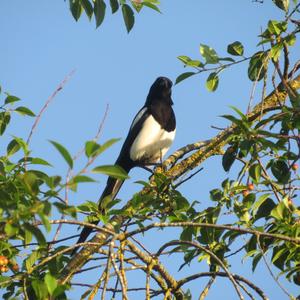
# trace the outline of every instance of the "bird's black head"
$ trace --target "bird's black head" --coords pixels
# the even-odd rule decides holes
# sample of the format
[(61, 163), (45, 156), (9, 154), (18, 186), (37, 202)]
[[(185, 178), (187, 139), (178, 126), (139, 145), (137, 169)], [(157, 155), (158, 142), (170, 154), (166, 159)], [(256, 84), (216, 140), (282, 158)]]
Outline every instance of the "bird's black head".
[(152, 85), (149, 91), (147, 98), (146, 104), (150, 104), (152, 101), (157, 100), (163, 100), (168, 101), (168, 103), (172, 105), (173, 103), (171, 97), (171, 89), (173, 84), (171, 80), (169, 78), (165, 77), (158, 77)]

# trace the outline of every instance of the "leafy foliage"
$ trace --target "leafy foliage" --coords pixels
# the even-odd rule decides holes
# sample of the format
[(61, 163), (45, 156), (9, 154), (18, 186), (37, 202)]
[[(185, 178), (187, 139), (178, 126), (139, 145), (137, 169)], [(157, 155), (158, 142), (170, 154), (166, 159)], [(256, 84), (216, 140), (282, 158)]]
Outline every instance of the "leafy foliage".
[[(139, 13), (143, 7), (147, 7), (160, 13), (160, 11), (157, 5), (160, 3), (156, 0), (152, 0), (136, 1), (132, 0), (128, 1), (124, 0), (110, 0), (109, 3), (111, 9), (111, 13), (114, 14), (119, 11), (120, 7), (122, 12), (123, 19), (128, 33), (131, 31), (134, 25), (135, 21), (134, 11)], [(70, 10), (74, 19), (77, 21), (79, 20), (83, 11), (91, 21), (94, 15), (96, 26), (97, 29), (103, 22), (105, 17), (107, 3), (103, 0), (69, 0)]]

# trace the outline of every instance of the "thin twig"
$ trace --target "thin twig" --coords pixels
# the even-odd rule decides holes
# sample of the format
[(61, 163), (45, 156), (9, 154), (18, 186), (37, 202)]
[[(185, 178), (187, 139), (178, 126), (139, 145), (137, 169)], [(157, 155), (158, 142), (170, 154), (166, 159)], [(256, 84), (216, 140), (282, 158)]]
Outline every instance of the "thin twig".
[(122, 298), (123, 300), (127, 300), (128, 299), (127, 295), (127, 291), (125, 281), (124, 283), (123, 277), (116, 263), (115, 258), (115, 254), (113, 250), (114, 245), (114, 241), (113, 239), (110, 243), (109, 248), (110, 249), (109, 251), (111, 262), (116, 273), (120, 282), (122, 291)]
[(255, 298), (253, 296), (248, 290), (245, 286), (245, 284), (244, 286), (241, 282), (237, 281), (237, 283), (243, 290), (248, 296), (251, 300), (255, 300)]
[(257, 243), (260, 250), (265, 264), (271, 276), (274, 280), (276, 283), (280, 288), (290, 299), (294, 299), (295, 297), (292, 296), (282, 284), (281, 284), (272, 271), (270, 266), (265, 256), (265, 254), (261, 246), (259, 236), (257, 236)]
[(47, 100), (41, 110), (37, 116), (27, 139), (27, 144), (29, 144), (31, 140), (33, 134), (37, 126), (41, 119), (41, 117), (44, 112), (52, 101), (56, 96), (64, 87), (66, 84), (74, 74), (76, 70), (72, 70), (64, 79), (58, 86), (56, 90), (53, 93)]
[(186, 182), (196, 175), (201, 171), (203, 170), (203, 167), (202, 167), (196, 171), (187, 177), (188, 178), (183, 179), (178, 183), (173, 186), (174, 189), (178, 188), (180, 185)]
[[(178, 286), (181, 287), (185, 284), (189, 282), (198, 278), (205, 277), (210, 277), (216, 275), (214, 276), (223, 277), (227, 277), (227, 274), (224, 272), (203, 272), (195, 274), (194, 274), (178, 281)], [(232, 275), (236, 281), (240, 281), (245, 283), (246, 284), (251, 288), (264, 300), (268, 300), (268, 298), (261, 289), (252, 283), (252, 282), (245, 278), (241, 276), (236, 274), (232, 274)]]
[(109, 253), (106, 266), (105, 272), (105, 276), (104, 283), (101, 296), (101, 300), (105, 300), (105, 295), (107, 288), (108, 283), (110, 275), (111, 261), (111, 255), (110, 251), (111, 249), (109, 246)]
[(190, 241), (186, 241), (176, 240), (167, 243), (162, 246), (157, 252), (156, 256), (158, 257), (163, 250), (167, 247), (177, 245), (187, 245), (195, 247), (211, 256), (212, 259), (216, 261), (216, 262), (225, 272), (232, 283), (237, 293), (237, 294), (241, 300), (244, 300), (244, 298), (240, 291), (240, 290), (234, 278), (231, 273), (225, 265), (222, 260), (217, 257), (213, 252), (204, 247), (198, 243)]

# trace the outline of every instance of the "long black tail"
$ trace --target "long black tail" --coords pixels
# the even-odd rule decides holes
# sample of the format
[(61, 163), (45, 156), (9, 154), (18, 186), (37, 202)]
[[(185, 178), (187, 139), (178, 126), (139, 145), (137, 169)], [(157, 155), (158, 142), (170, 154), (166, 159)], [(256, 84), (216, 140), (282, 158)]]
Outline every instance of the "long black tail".
[[(111, 201), (115, 198), (124, 182), (124, 180), (109, 177), (107, 181), (106, 186), (99, 200), (99, 208), (100, 212), (103, 208), (102, 206), (103, 202), (103, 199), (108, 196), (110, 196)], [(87, 238), (92, 231), (93, 229), (90, 227), (84, 227), (77, 242), (78, 243), (83, 243)], [(71, 254), (72, 257), (77, 251), (79, 247), (75, 247), (77, 248), (74, 248)], [(129, 172), (131, 168), (124, 168), (127, 173)], [(95, 221), (91, 223), (96, 225), (100, 222), (99, 221)]]

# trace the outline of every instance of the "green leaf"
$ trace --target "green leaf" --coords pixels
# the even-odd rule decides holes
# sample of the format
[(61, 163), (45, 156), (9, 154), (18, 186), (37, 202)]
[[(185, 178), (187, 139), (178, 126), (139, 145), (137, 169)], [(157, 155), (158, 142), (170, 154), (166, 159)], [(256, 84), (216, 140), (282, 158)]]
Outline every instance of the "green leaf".
[(162, 13), (161, 12), (157, 5), (154, 4), (150, 2), (144, 2), (146, 1), (142, 2), (142, 5), (150, 8), (153, 10), (157, 11), (158, 13)]
[(54, 291), (58, 285), (56, 278), (54, 277), (49, 273), (48, 272), (45, 276), (44, 280), (47, 287), (47, 289), (50, 295), (52, 295)]
[(92, 156), (95, 156), (93, 155), (101, 146), (99, 144), (92, 140), (91, 141), (87, 141), (85, 145), (85, 153), (88, 158)]
[(277, 220), (283, 220), (284, 216), (285, 213), (287, 209), (283, 201), (281, 201), (278, 205), (274, 207), (270, 213), (270, 216), (274, 217)]
[(15, 111), (22, 115), (27, 115), (32, 117), (36, 116), (35, 115), (30, 109), (26, 107), (20, 106), (21, 107), (17, 107), (14, 111)]
[(73, 206), (66, 205), (60, 202), (54, 202), (53, 205), (57, 208), (60, 213), (72, 216), (74, 218), (76, 218), (76, 213), (77, 211), (75, 207)]
[(278, 8), (279, 8), (285, 11), (286, 12), (288, 11), (289, 7), (289, 0), (272, 0)]
[(219, 57), (219, 61), (224, 61), (235, 62), (235, 60), (233, 58), (229, 57)]
[(280, 159), (276, 161), (273, 161), (271, 164), (271, 169), (272, 173), (279, 183), (285, 184), (288, 183), (289, 179), (290, 179), (291, 173), (288, 166), (286, 162)]
[(229, 107), (233, 109), (241, 118), (244, 122), (248, 122), (248, 117), (244, 114), (237, 108), (234, 106), (230, 105)]
[(0, 135), (3, 135), (4, 131), (5, 133), (6, 128), (9, 123), (11, 118), (10, 113), (11, 112), (1, 112), (0, 115)]
[(288, 34), (290, 35), (286, 35), (288, 36), (284, 39), (288, 45), (289, 46), (293, 46), (295, 44), (296, 40), (296, 35), (294, 34)]
[(102, 165), (104, 166), (99, 166), (94, 168), (92, 171), (92, 172), (96, 173), (100, 173), (105, 174), (112, 177), (119, 179), (125, 180), (125, 179), (129, 178), (128, 174), (127, 173), (124, 169), (117, 165)]
[(23, 178), (24, 184), (30, 193), (34, 195), (37, 195), (39, 191), (39, 185), (37, 176), (31, 171), (27, 171), (23, 176)]
[(134, 1), (131, 1), (131, 4), (135, 10), (139, 13), (141, 11), (142, 7), (142, 3)]
[(233, 42), (234, 43), (228, 45), (227, 50), (228, 53), (235, 56), (242, 56), (244, 53), (244, 48), (240, 41), (237, 41)]
[(236, 149), (237, 151), (236, 147), (232, 146), (228, 148), (227, 149), (225, 153), (222, 158), (222, 165), (225, 171), (228, 172), (230, 169), (236, 158), (237, 154)]
[(219, 62), (219, 59), (217, 54), (215, 50), (207, 45), (201, 44), (200, 47), (200, 52), (203, 57), (205, 60), (207, 64), (215, 64)]
[(202, 64), (204, 63), (202, 63), (198, 60), (192, 60), (190, 57), (182, 55), (177, 57), (179, 60), (185, 64), (185, 66), (198, 67), (196, 68), (201, 67), (205, 66)]
[(259, 51), (252, 56), (249, 63), (248, 72), (248, 76), (251, 81), (260, 81), (264, 76), (266, 72), (267, 68), (267, 55), (263, 51)]
[(281, 247), (283, 248), (277, 247), (276, 246), (273, 250), (272, 259), (272, 263), (276, 265), (277, 267), (283, 271), (284, 263), (285, 263), (288, 252), (288, 248), (286, 247)]
[(7, 149), (7, 156), (10, 156), (19, 151), (21, 148), (20, 144), (14, 139), (8, 144)]
[(104, 144), (100, 145), (100, 146), (94, 154), (95, 155), (99, 155), (109, 148), (114, 144), (120, 140), (120, 138), (114, 138), (112, 139), (111, 139), (105, 142)]
[(93, 6), (90, 2), (89, 0), (80, 0), (80, 3), (89, 19), (91, 19), (91, 18), (93, 14)]
[(214, 189), (210, 191), (210, 198), (212, 201), (216, 201), (218, 202), (222, 200), (223, 196), (223, 194), (221, 190), (219, 189)]
[(71, 169), (73, 168), (73, 160), (71, 156), (66, 148), (60, 144), (54, 141), (49, 140), (49, 141), (58, 151), (63, 157)]
[(28, 272), (31, 272), (32, 268), (32, 267), (36, 261), (40, 258), (40, 253), (37, 251), (32, 251), (31, 253), (25, 261), (25, 265)]
[(110, 0), (110, 5), (112, 13), (113, 14), (118, 11), (119, 7), (119, 3), (118, 0)]
[(128, 34), (129, 33), (133, 27), (135, 21), (134, 17), (134, 13), (130, 6), (126, 4), (123, 4), (122, 7), (122, 11), (123, 17)]
[(78, 175), (74, 177), (70, 180), (70, 184), (75, 183), (84, 183), (95, 182), (97, 181), (92, 178), (88, 176), (84, 175)]
[(24, 240), (24, 244), (29, 244), (32, 240), (32, 233), (30, 231), (26, 230), (25, 231), (25, 236), (24, 234), (25, 239)]
[(31, 164), (43, 165), (48, 166), (53, 166), (50, 163), (45, 160), (41, 158), (36, 157), (32, 158), (34, 157), (27, 157), (22, 159), (18, 162), (27, 162)]
[(250, 167), (249, 172), (249, 174), (251, 178), (252, 178), (255, 183), (259, 183), (259, 182), (261, 175), (262, 170), (260, 165), (258, 164), (254, 164)]
[(273, 58), (274, 61), (278, 61), (279, 58), (282, 50), (283, 49), (283, 45), (284, 44), (281, 43), (277, 44), (273, 46), (272, 47), (270, 51), (270, 57)]
[(95, 0), (94, 7), (94, 13), (96, 21), (96, 28), (98, 28), (102, 23), (104, 19), (105, 15), (106, 5), (104, 1), (102, 0)]
[(28, 146), (24, 140), (20, 138), (16, 137), (14, 137), (14, 139), (8, 144), (7, 149), (7, 155), (10, 156), (12, 155), (18, 151), (22, 148), (25, 154), (27, 154), (29, 153), (28, 148)]
[(24, 223), (23, 226), (25, 229), (26, 230), (30, 231), (35, 237), (37, 241), (41, 246), (45, 246), (46, 244), (46, 240), (43, 234), (39, 228), (34, 226), (29, 223)]
[(6, 223), (4, 229), (5, 233), (9, 236), (7, 237), (12, 237), (16, 235), (19, 231), (19, 228), (9, 223)]
[(186, 64), (193, 59), (190, 58), (190, 57), (183, 55), (176, 57), (185, 64)]
[(70, 0), (70, 8), (72, 15), (77, 22), (80, 17), (82, 12), (82, 7), (80, 3), (80, 0)]
[(270, 33), (276, 36), (280, 36), (279, 35), (287, 30), (287, 22), (279, 22), (275, 20), (270, 20), (268, 23), (268, 29), (269, 33)]
[(253, 204), (252, 209), (252, 215), (254, 216), (263, 203), (270, 197), (270, 194), (265, 194), (261, 195), (257, 201)]
[(41, 213), (39, 213), (39, 216), (45, 228), (48, 233), (51, 231), (51, 223), (50, 223), (48, 218), (45, 214)]
[(17, 96), (8, 95), (5, 100), (5, 104), (13, 103), (21, 100), (19, 99), (21, 98), (15, 97)]
[(233, 123), (240, 127), (240, 129), (246, 131), (244, 132), (248, 132), (249, 130), (249, 126), (248, 122), (246, 122), (242, 120), (238, 119), (235, 117), (231, 115), (223, 115), (220, 117), (222, 117), (229, 120)]
[(187, 72), (180, 74), (176, 79), (175, 84), (177, 84), (186, 79), (198, 73), (192, 72)]
[(91, 201), (87, 201), (82, 204), (76, 207), (80, 211), (91, 213), (94, 212), (92, 213), (97, 213), (99, 210), (98, 204), (94, 202)]
[(99, 155), (105, 151), (107, 149), (120, 140), (121, 139), (111, 139), (107, 141), (102, 145), (100, 145), (94, 141), (87, 141), (85, 145), (85, 153), (88, 158), (90, 157), (94, 157)]
[(258, 253), (253, 259), (252, 266), (252, 272), (254, 272), (256, 268), (258, 263), (262, 257), (262, 253)]
[(208, 91), (212, 92), (216, 90), (218, 86), (219, 81), (219, 77), (218, 77), (217, 73), (214, 72), (210, 74), (209, 75), (206, 82), (206, 87)]
[(272, 199), (271, 198), (267, 198), (266, 200), (262, 202), (257, 211), (256, 215), (254, 215), (255, 220), (257, 220), (263, 218), (269, 218), (271, 212), (274, 208), (276, 205)]
[(31, 282), (33, 283), (31, 283), (35, 293), (36, 297), (36, 299), (47, 299), (48, 293), (46, 284), (43, 281), (36, 279)]

